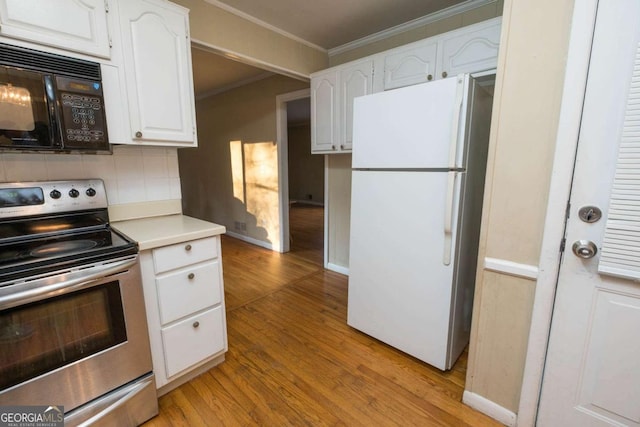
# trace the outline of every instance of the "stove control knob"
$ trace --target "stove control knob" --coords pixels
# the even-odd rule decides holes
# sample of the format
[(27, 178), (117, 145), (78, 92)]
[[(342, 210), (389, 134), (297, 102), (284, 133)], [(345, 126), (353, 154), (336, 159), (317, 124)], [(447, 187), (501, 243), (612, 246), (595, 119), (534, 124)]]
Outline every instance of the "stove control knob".
[(51, 198), (55, 199), (59, 199), (61, 196), (61, 192), (58, 190), (55, 189), (51, 191), (49, 195), (50, 195)]
[(96, 194), (96, 190), (92, 188), (88, 188), (86, 191), (86, 195), (90, 197), (94, 197)]
[(69, 192), (69, 196), (73, 198), (77, 198), (79, 195), (79, 191), (76, 189), (71, 189)]

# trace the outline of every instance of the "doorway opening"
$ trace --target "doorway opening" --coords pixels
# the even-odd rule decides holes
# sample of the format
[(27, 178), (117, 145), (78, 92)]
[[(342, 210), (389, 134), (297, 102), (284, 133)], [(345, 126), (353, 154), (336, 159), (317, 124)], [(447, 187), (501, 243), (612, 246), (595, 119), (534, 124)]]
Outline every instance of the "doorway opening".
[(311, 155), (310, 91), (305, 89), (278, 96), (277, 100), (278, 124), (278, 133), (281, 179), (281, 202), (282, 246), (283, 252), (289, 252), (311, 262), (322, 265), (324, 260), (324, 156)]

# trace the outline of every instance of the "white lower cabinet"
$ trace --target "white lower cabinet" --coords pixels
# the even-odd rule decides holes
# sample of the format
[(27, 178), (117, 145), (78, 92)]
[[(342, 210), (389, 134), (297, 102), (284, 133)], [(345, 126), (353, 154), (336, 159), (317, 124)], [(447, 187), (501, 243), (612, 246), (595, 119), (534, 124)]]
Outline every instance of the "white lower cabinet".
[(221, 287), (218, 283), (213, 283), (221, 274), (218, 260), (201, 264), (193, 265), (177, 271), (168, 273), (155, 279), (158, 293), (158, 305), (162, 324), (166, 324), (186, 316), (197, 310), (201, 310), (221, 303), (222, 298)]
[(199, 372), (197, 368), (207, 368), (221, 362), (227, 349), (226, 322), (224, 304), (224, 293), (219, 235), (161, 247), (141, 252), (141, 262), (145, 300), (156, 383), (161, 395), (191, 378), (190, 373)]
[(165, 327), (161, 331), (164, 348), (164, 354), (167, 376), (171, 377), (222, 351), (225, 347), (224, 317), (222, 307), (218, 306)]

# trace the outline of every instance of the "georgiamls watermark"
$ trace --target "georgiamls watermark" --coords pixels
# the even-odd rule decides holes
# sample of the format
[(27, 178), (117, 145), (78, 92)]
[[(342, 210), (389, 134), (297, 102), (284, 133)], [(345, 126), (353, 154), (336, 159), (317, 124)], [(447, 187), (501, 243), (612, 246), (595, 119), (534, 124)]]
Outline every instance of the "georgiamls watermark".
[(50, 406), (37, 406), (0, 406), (0, 427), (64, 427), (64, 407), (60, 405)]

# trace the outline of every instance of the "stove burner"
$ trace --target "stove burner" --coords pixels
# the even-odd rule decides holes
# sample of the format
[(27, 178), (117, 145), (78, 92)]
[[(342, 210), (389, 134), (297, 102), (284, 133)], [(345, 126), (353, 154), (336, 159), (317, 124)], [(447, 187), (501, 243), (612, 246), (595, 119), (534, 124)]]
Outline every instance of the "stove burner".
[(43, 258), (62, 255), (80, 251), (92, 249), (97, 246), (97, 242), (93, 240), (79, 239), (80, 240), (75, 240), (51, 243), (40, 246), (30, 252), (31, 256), (36, 257)]

